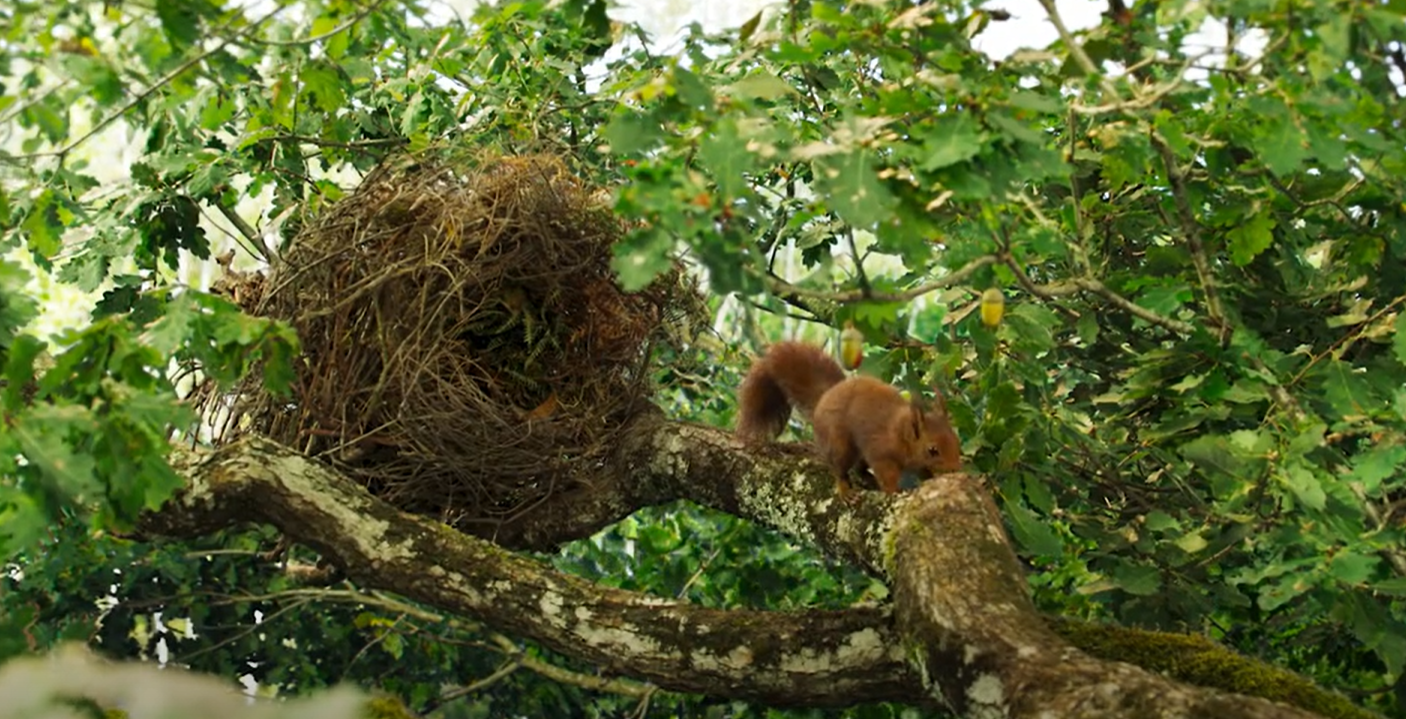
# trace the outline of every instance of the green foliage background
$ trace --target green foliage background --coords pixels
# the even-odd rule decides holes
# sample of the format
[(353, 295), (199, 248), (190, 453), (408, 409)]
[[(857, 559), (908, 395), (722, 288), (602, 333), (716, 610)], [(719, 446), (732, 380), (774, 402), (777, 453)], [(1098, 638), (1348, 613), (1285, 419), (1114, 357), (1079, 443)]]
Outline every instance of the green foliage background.
[[(190, 435), (193, 419), (175, 397), (191, 367), (230, 381), (260, 362), (272, 387), (284, 386), (298, 345), (284, 326), (240, 316), (228, 302), (183, 286), (178, 269), (212, 254), (204, 215), (237, 217), (240, 204), (271, 191), (273, 216), (338, 200), (349, 176), (392, 152), (467, 145), (568, 154), (580, 173), (614, 188), (618, 212), (645, 222), (618, 250), (622, 285), (643, 285), (681, 248), (706, 274), (716, 308), (741, 322), (721, 338), (698, 332), (692, 356), (660, 357), (660, 401), (677, 417), (728, 426), (744, 354), (728, 342), (773, 340), (798, 317), (812, 339), (850, 318), (867, 334), (870, 369), (910, 385), (937, 384), (947, 396), (973, 468), (990, 477), (1042, 608), (1058, 614), (1203, 633), (1349, 693), (1363, 705), (1406, 717), (1406, 544), (1403, 539), (1406, 408), (1406, 224), (1402, 87), (1405, 3), (1338, 0), (1167, 0), (1112, 7), (1099, 28), (995, 63), (971, 49), (972, 36), (1002, 31), (1001, 13), (960, 1), (852, 4), (798, 0), (720, 36), (693, 27), (676, 56), (618, 44), (640, 30), (611, 23), (604, 1), (518, 2), (482, 7), (466, 22), (442, 19), (417, 2), (294, 2), (256, 13), (216, 0), (108, 4), (17, 1), (0, 8), (0, 125), (23, 136), (21, 155), (0, 156), (0, 227), (5, 245), (82, 291), (102, 293), (91, 324), (47, 348), (25, 329), (36, 314), (19, 264), (0, 264), (4, 427), (0, 437), (0, 548), (23, 573), (0, 589), (0, 652), (41, 650), (61, 637), (91, 637), (113, 656), (147, 656), (163, 638), (174, 662), (296, 693), (346, 679), (380, 687), (447, 716), (620, 714), (637, 704), (519, 671), (447, 703), (443, 687), (489, 677), (505, 661), (488, 628), (439, 620), (370, 598), (305, 597), (258, 553), (274, 541), (261, 532), (212, 537), (198, 546), (118, 540), (107, 534), (166, 498), (178, 482), (163, 461), (172, 426)], [(718, 606), (815, 607), (884, 597), (883, 586), (744, 522), (678, 505), (645, 511), (554, 558), (560, 567), (604, 582)], [(142, 143), (128, 182), (104, 183), (76, 152), (112, 122), (134, 129)], [(650, 716), (811, 715), (686, 697), (652, 698)], [(1210, 17), (1252, 50), (1219, 59), (1182, 43)], [(975, 293), (989, 286), (1008, 293), (1007, 320), (991, 332), (970, 311)], [(153, 612), (190, 621), (195, 638), (154, 630)], [(826, 715), (901, 716), (913, 711), (876, 705)], [(527, 646), (528, 653), (587, 674), (595, 670)], [(966, 267), (959, 284), (928, 285)]]

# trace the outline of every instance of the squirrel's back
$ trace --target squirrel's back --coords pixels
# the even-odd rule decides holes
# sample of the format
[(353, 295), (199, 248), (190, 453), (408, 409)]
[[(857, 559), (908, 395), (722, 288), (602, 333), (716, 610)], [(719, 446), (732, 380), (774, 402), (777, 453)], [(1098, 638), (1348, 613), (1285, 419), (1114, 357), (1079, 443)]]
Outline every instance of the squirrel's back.
[(872, 377), (857, 376), (848, 379), (826, 394), (814, 413), (812, 420), (817, 441), (843, 476), (861, 460), (873, 473), (883, 491), (896, 492), (903, 472), (916, 472), (923, 478), (935, 473), (961, 471), (960, 442), (951, 424), (942, 395), (936, 392), (933, 406), (905, 399), (897, 388)]
[(745, 439), (769, 439), (778, 436), (784, 429), (794, 406), (809, 421), (821, 397), (830, 389), (846, 378), (842, 367), (823, 349), (808, 344), (787, 341), (774, 344), (753, 364), (738, 390), (739, 401), (737, 434)]

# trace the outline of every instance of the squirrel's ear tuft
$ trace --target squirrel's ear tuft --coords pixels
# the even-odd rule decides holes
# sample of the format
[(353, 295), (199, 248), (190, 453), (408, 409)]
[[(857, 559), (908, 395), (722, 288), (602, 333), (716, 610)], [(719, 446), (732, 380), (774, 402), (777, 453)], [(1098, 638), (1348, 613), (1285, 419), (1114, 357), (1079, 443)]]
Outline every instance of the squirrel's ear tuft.
[(921, 439), (924, 434), (926, 418), (921, 406), (914, 400), (910, 411), (912, 429), (913, 433), (912, 437), (915, 441)]
[(944, 414), (947, 414), (947, 406), (942, 392), (935, 386), (933, 387), (934, 399), (934, 406)]

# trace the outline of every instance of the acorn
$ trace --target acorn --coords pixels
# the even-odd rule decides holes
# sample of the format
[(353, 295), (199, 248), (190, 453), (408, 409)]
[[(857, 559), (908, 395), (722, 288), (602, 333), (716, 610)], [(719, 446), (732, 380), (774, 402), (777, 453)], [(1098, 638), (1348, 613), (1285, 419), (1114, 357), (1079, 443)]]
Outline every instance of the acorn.
[(863, 334), (854, 326), (853, 322), (847, 320), (841, 335), (840, 351), (842, 363), (845, 369), (853, 371), (859, 367), (863, 359)]
[(982, 293), (980, 303), (980, 313), (982, 321), (986, 326), (994, 329), (999, 325), (1004, 313), (1005, 299), (1003, 294), (998, 288), (989, 288)]

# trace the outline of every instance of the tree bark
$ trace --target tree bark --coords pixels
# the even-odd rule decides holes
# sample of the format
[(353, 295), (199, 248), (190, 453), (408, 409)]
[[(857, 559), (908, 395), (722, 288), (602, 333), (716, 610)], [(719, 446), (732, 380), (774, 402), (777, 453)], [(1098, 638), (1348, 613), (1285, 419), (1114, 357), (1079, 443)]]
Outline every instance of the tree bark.
[(528, 520), (509, 533), (509, 546), (538, 548), (585, 536), (643, 506), (684, 498), (768, 525), (882, 575), (894, 590), (893, 606), (829, 611), (776, 612), (711, 609), (595, 585), (433, 521), (400, 512), (324, 466), (264, 439), (249, 438), (210, 453), (178, 456), (174, 463), (191, 480), (184, 494), (144, 520), (143, 530), (170, 536), (194, 536), (245, 522), (268, 523), (323, 554), (363, 587), (384, 589), (536, 641), (552, 649), (673, 690), (748, 700), (774, 706), (839, 706), (883, 700), (944, 707), (966, 716), (1188, 717), (1311, 717), (1316, 715), (1268, 700), (1186, 685), (1127, 664), (1094, 658), (1074, 648), (1050, 629), (1029, 598), (1022, 571), (1004, 533), (999, 512), (980, 480), (964, 474), (940, 477), (896, 498), (869, 492), (855, 508), (835, 502), (829, 474), (794, 448), (745, 449), (728, 433), (696, 425), (646, 420), (621, 447), (614, 477), (593, 491), (589, 521), (566, 523), (563, 531)]
[(733, 697), (775, 706), (843, 706), (858, 702), (888, 700), (922, 703), (920, 683), (901, 655), (886, 607), (863, 607), (840, 611), (778, 612), (712, 609), (596, 585), (428, 519), (400, 512), (341, 475), (267, 439), (249, 437), (207, 455), (187, 455), (173, 463), (189, 477), (188, 489), (174, 502), (143, 519), (142, 531), (168, 536), (197, 536), (246, 522), (266, 523), (322, 554), (361, 587), (387, 590), (452, 613), (473, 617), (497, 628), (628, 676), (644, 679), (670, 690)]

